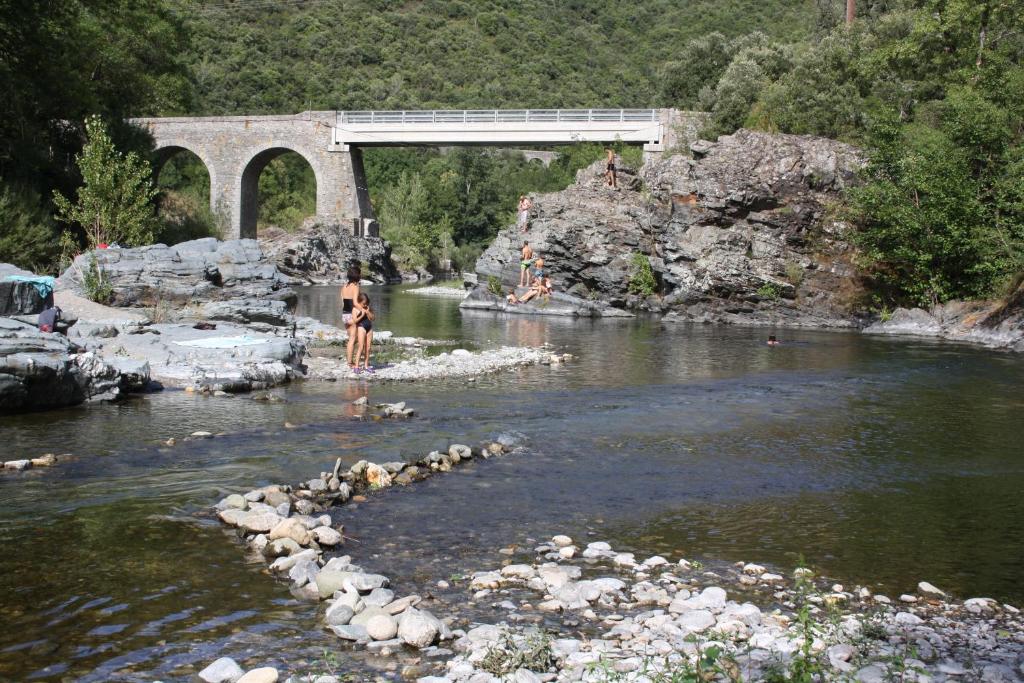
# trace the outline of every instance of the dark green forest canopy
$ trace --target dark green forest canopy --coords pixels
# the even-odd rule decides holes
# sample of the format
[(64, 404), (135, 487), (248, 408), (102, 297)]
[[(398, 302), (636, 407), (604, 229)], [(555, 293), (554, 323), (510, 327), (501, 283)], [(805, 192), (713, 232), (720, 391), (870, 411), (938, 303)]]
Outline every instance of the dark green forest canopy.
[(309, 0), (268, 8), (271, 3), (221, 0), (203, 3), (180, 2), (177, 6), (193, 38), (187, 59), (195, 80), (195, 114), (278, 113), (308, 109), (345, 109), (623, 107), (669, 106), (660, 89), (660, 69), (685, 42), (713, 30), (735, 37), (758, 29), (779, 40), (793, 40), (812, 34), (819, 17), (814, 0), (647, 0), (639, 3), (616, 0), (433, 0), (413, 1), (365, 0)]

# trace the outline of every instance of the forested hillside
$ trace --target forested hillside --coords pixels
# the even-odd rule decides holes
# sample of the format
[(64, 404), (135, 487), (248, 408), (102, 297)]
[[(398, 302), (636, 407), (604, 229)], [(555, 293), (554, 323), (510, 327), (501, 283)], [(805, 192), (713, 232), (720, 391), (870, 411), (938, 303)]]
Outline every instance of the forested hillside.
[[(1024, 267), (1024, 34), (1024, 0), (859, 0), (855, 25), (842, 26), (844, 0), (641, 0), (426, 0), (421, 2), (380, 0), (55, 0), (45, 3), (11, 0), (0, 4), (0, 83), (9, 94), (2, 103), (0, 258), (42, 268), (54, 261), (58, 226), (51, 221), (50, 193), (77, 183), (73, 154), (81, 144), (84, 115), (98, 112), (114, 124), (114, 139), (125, 149), (141, 143), (116, 123), (122, 115), (298, 112), (304, 109), (647, 106), (697, 107), (713, 114), (708, 137), (742, 127), (837, 137), (864, 147), (870, 159), (863, 186), (835, 211), (851, 221), (864, 275), (882, 305), (902, 301), (925, 302), (996, 293)], [(574, 149), (551, 169), (529, 168), (521, 158), (471, 149), (444, 155), (429, 150), (369, 151), (368, 179), (383, 227), (407, 265), (422, 266), (444, 254), (465, 262), (505, 221), (517, 193), (562, 187), (599, 149)], [(201, 167), (182, 158), (163, 173), (161, 239), (172, 241), (212, 230), (214, 219), (204, 208), (206, 178)], [(288, 155), (270, 165), (261, 178), (261, 223), (296, 227), (313, 209), (313, 176), (302, 160)]]

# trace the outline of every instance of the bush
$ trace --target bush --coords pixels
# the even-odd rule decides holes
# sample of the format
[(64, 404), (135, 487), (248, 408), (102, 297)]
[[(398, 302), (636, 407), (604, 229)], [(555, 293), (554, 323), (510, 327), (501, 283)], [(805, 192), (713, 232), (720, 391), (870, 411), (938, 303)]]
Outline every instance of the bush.
[(108, 304), (113, 295), (113, 289), (109, 282), (104, 278), (104, 274), (97, 262), (95, 256), (91, 256), (87, 270), (83, 275), (83, 288), (88, 299), (95, 302), (103, 304)]
[(629, 293), (636, 294), (646, 297), (654, 294), (657, 288), (657, 284), (652, 268), (648, 259), (644, 254), (638, 252), (633, 254), (631, 262), (631, 272), (629, 280), (628, 289)]
[(763, 298), (771, 301), (775, 301), (779, 299), (781, 295), (781, 288), (774, 283), (766, 282), (757, 290), (756, 294)]
[(501, 282), (499, 278), (493, 275), (488, 277), (487, 281), (488, 285), (488, 291), (496, 296), (503, 296), (503, 290)]

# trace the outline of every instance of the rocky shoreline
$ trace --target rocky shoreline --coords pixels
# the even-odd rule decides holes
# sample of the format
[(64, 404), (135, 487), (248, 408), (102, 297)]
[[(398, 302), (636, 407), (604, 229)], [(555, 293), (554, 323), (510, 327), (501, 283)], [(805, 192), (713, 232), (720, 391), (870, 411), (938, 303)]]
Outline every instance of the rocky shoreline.
[[(438, 617), (423, 608), (431, 599), (412, 594), (398, 599), (386, 576), (365, 571), (348, 556), (325, 557), (344, 542), (344, 526), (327, 513), (396, 485), (409, 485), (467, 462), (523, 451), (509, 439), (472, 447), (456, 444), (410, 463), (357, 463), (343, 473), (340, 459), (332, 470), (295, 486), (270, 486), (226, 497), (216, 507), (216, 515), (245, 539), (250, 550), (270, 562), (270, 571), (288, 583), (297, 599), (327, 601), (322, 624), (339, 638), (380, 657), (395, 656), (410, 662), (402, 676), (426, 683), (666, 682), (673, 681), (848, 680), (869, 683), (888, 681), (1020, 681), (1024, 675), (1024, 619), (1017, 608), (985, 597), (956, 601), (931, 584), (920, 581), (916, 593), (890, 598), (862, 586), (844, 587), (799, 566), (788, 577), (760, 565), (745, 562), (704, 564), (694, 559), (654, 556), (643, 559), (598, 540), (582, 544), (561, 533), (528, 549), (499, 548), (500, 563), (468, 574), (461, 603)], [(209, 683), (244, 680), (239, 665), (224, 658), (201, 672), (198, 678)], [(289, 676), (288, 683), (339, 683), (344, 675)], [(501, 617), (484, 622), (460, 612), (489, 605)], [(381, 405), (382, 417), (407, 417), (405, 405)], [(279, 680), (277, 669), (257, 668), (268, 682)]]

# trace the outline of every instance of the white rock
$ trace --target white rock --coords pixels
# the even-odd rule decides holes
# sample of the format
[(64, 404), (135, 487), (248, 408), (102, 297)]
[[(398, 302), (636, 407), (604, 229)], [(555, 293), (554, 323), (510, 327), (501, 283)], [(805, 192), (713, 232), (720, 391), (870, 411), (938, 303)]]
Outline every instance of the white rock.
[(375, 640), (380, 641), (389, 640), (395, 637), (398, 631), (398, 626), (395, 619), (391, 616), (378, 614), (370, 618), (366, 624), (366, 629), (369, 636)]
[(614, 556), (613, 563), (620, 566), (629, 566), (631, 567), (636, 565), (635, 557), (633, 553), (621, 553)]
[(575, 556), (576, 552), (576, 548), (573, 546), (567, 546), (559, 548), (558, 553), (559, 557), (563, 559), (571, 559)]
[(493, 572), (479, 572), (473, 575), (469, 586), (471, 590), (490, 589), (496, 589), (500, 586), (501, 580), (501, 573)]
[(516, 579), (520, 579), (527, 580), (537, 576), (537, 570), (527, 564), (509, 564), (501, 568), (501, 575)]
[(676, 621), (681, 627), (692, 633), (700, 633), (714, 626), (716, 621), (715, 617), (710, 611), (704, 610), (693, 610), (684, 613), (679, 616)]
[(572, 545), (573, 541), (570, 536), (562, 535), (557, 535), (552, 538), (552, 543), (557, 547), (564, 547)]
[(312, 529), (312, 535), (318, 544), (325, 546), (334, 546), (340, 544), (343, 539), (341, 533), (331, 527), (325, 526), (322, 526)]
[(247, 671), (236, 683), (277, 683), (279, 676), (278, 671), (272, 667), (264, 667)]
[(655, 567), (669, 564), (667, 559), (659, 555), (654, 556), (650, 557), (643, 561), (643, 566), (651, 568)]
[(748, 563), (743, 566), (743, 572), (749, 575), (757, 576), (766, 573), (766, 568), (758, 564)]
[(198, 673), (198, 677), (206, 683), (236, 683), (245, 673), (238, 664), (232, 659), (228, 657), (223, 657), (216, 660), (208, 666)]
[(918, 597), (908, 594), (903, 594), (898, 598), (902, 602), (912, 604), (918, 601)]
[(397, 634), (402, 641), (414, 647), (423, 648), (431, 645), (440, 633), (439, 621), (427, 612), (410, 607), (403, 613), (399, 623)]
[(923, 623), (923, 619), (909, 612), (898, 612), (893, 618), (894, 622), (901, 625), (918, 625)]
[(765, 582), (772, 583), (778, 583), (784, 581), (784, 577), (778, 574), (765, 572), (760, 575), (760, 580)]

